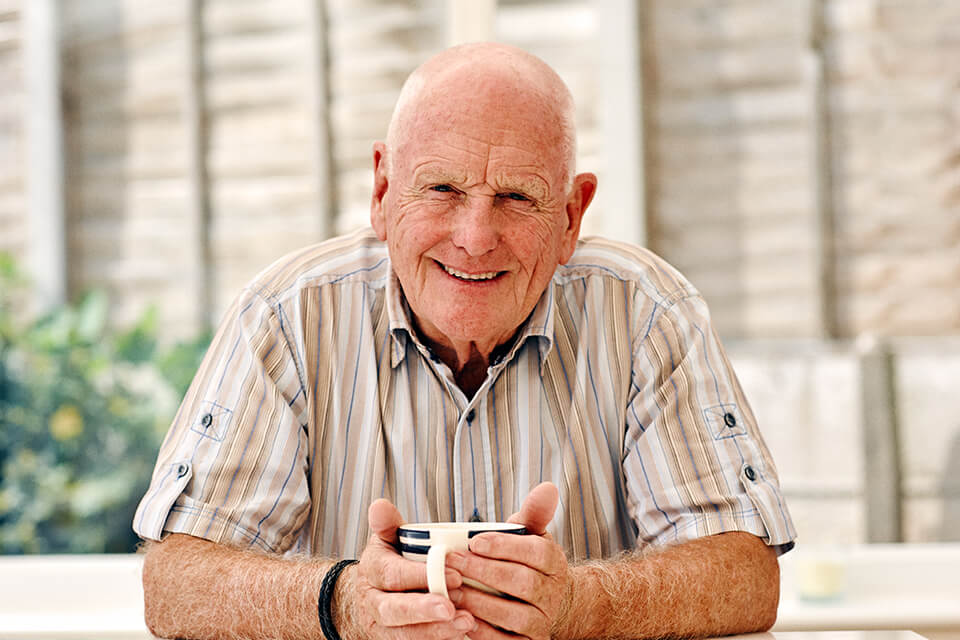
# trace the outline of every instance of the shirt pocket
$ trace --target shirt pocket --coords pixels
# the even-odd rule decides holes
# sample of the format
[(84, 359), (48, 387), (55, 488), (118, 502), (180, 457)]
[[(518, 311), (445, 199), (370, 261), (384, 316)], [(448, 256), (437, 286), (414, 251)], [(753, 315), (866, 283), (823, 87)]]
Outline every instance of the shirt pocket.
[(134, 518), (134, 530), (141, 538), (158, 541), (162, 538), (163, 529), (170, 511), (178, 497), (183, 493), (192, 478), (193, 466), (187, 459), (170, 463), (165, 474), (154, 484), (141, 501)]

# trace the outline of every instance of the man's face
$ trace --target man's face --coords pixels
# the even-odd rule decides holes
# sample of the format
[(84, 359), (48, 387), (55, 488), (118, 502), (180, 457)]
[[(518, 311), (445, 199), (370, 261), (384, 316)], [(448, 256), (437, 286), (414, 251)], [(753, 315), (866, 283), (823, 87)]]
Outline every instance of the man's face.
[(568, 260), (575, 246), (582, 212), (592, 195), (593, 187), (569, 189), (565, 181), (566, 166), (558, 131), (543, 107), (512, 104), (505, 109), (502, 97), (493, 96), (488, 104), (467, 99), (427, 101), (409, 120), (391, 151), (392, 168), (387, 172), (383, 145), (375, 145), (376, 183), (371, 219), (377, 234), (387, 242), (393, 265), (421, 331), (432, 341), (451, 346), (473, 341), (483, 353), (508, 340), (531, 312), (559, 264)]

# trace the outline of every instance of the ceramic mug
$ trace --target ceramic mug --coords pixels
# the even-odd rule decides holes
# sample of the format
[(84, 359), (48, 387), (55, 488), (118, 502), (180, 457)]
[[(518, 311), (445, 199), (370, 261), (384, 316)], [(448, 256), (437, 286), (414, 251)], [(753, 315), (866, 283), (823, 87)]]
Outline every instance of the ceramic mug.
[[(406, 558), (415, 561), (426, 562), (429, 592), (449, 597), (445, 582), (446, 554), (456, 551), (467, 551), (469, 539), (478, 534), (488, 532), (501, 532), (522, 535), (528, 533), (521, 524), (498, 522), (439, 522), (406, 524), (398, 528), (401, 554)], [(502, 593), (468, 578), (464, 578), (464, 583), (492, 594), (503, 595)]]

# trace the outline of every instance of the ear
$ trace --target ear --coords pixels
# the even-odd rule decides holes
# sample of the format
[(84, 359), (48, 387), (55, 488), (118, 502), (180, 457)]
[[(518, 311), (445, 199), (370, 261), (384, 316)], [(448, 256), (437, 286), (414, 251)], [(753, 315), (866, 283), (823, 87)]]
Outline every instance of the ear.
[(376, 142), (373, 146), (374, 181), (371, 205), (371, 224), (381, 242), (386, 240), (386, 225), (383, 201), (388, 189), (387, 162), (386, 156), (387, 152), (384, 142)]
[(582, 219), (585, 212), (592, 200), (597, 188), (597, 176), (591, 173), (580, 173), (574, 179), (574, 183), (566, 204), (566, 211), (568, 219), (568, 225), (564, 235), (563, 252), (561, 256), (561, 262), (566, 263), (571, 257), (575, 249), (579, 235)]

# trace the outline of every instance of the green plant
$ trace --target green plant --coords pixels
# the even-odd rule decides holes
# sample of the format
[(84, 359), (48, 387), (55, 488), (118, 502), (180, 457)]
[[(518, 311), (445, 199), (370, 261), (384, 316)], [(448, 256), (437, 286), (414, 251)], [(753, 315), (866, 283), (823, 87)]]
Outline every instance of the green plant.
[(130, 527), (135, 507), (148, 485), (157, 450), (178, 401), (208, 342), (208, 335), (168, 348), (158, 347), (156, 310), (148, 310), (133, 327), (122, 331), (112, 330), (107, 323), (108, 301), (102, 292), (92, 292), (75, 305), (64, 305), (42, 317), (24, 322), (15, 319), (13, 300), (23, 296), (24, 284), (10, 258), (0, 256), (0, 553), (123, 552), (133, 551), (137, 540)]

